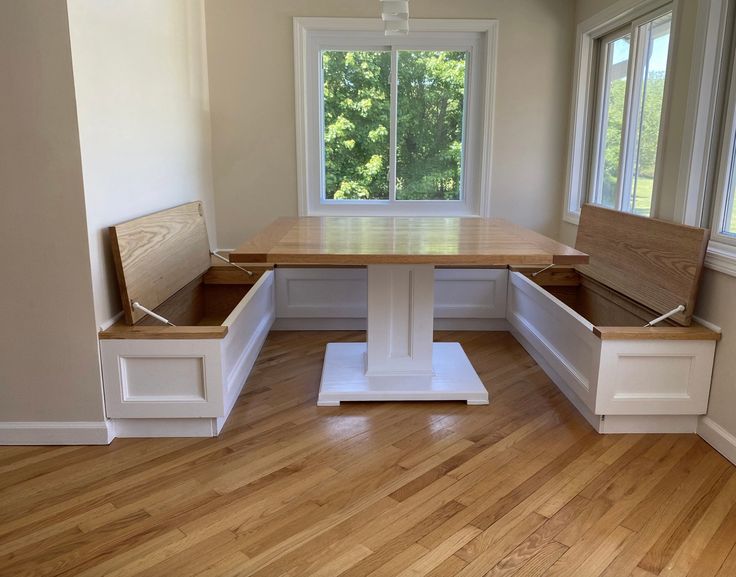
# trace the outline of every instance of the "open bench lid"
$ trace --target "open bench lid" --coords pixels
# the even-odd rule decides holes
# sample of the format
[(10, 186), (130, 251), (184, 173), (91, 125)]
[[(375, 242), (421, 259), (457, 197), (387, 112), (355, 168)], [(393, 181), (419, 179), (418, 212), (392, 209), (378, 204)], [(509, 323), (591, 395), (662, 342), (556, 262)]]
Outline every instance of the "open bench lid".
[(208, 236), (201, 202), (193, 202), (135, 219), (110, 227), (110, 238), (126, 322), (132, 325), (146, 315), (131, 306), (134, 301), (150, 309), (154, 309), (175, 293), (209, 269), (211, 263)]
[(576, 270), (660, 314), (665, 314), (681, 305), (685, 305), (685, 311), (670, 318), (680, 325), (690, 325), (693, 314), (709, 237), (708, 230), (635, 215), (586, 204), (582, 209), (576, 241), (576, 249), (589, 254), (589, 264), (575, 266)]

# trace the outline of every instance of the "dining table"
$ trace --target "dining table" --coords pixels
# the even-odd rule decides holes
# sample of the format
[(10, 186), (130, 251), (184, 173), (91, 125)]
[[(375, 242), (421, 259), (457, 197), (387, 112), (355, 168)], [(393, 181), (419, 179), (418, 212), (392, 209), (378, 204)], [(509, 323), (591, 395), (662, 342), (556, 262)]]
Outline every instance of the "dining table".
[(228, 255), (232, 263), (266, 263), (277, 267), (302, 266), (319, 267), (366, 267), (368, 280), (366, 342), (329, 343), (326, 348), (317, 405), (334, 406), (344, 401), (424, 401), (447, 400), (465, 401), (470, 405), (489, 404), (489, 393), (459, 343), (434, 342), (434, 274), (437, 267), (466, 268), (500, 268), (514, 266), (545, 266), (587, 264), (587, 255), (555, 240), (503, 219), (472, 217), (307, 216), (278, 218)]

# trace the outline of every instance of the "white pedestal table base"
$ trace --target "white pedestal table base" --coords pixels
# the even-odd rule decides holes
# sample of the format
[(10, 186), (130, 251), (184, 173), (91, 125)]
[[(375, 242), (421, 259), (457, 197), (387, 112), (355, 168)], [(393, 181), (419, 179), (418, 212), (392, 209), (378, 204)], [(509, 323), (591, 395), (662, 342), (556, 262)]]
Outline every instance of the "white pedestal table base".
[(429, 376), (417, 375), (366, 376), (366, 343), (331, 343), (327, 345), (318, 402), (318, 406), (337, 406), (342, 401), (465, 401), (470, 405), (485, 405), (489, 403), (489, 395), (459, 343), (433, 343), (432, 363), (434, 374)]

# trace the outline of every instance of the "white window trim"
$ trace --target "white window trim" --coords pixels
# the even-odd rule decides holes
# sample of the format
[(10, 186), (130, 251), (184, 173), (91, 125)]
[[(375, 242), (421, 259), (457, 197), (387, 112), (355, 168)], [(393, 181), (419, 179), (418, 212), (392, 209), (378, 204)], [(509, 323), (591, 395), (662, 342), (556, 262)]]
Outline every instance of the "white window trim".
[[(677, 7), (678, 0), (621, 0), (579, 24), (576, 33), (576, 50), (574, 67), (573, 94), (569, 135), (567, 176), (562, 220), (577, 226), (580, 215), (580, 208), (586, 200), (586, 193), (590, 181), (588, 168), (590, 135), (596, 130), (592, 122), (595, 106), (595, 98), (596, 89), (593, 83), (596, 68), (595, 55), (595, 44), (598, 39), (668, 4), (672, 4), (673, 16), (672, 30), (674, 35), (676, 29)], [(660, 135), (666, 130), (667, 117), (666, 110), (672, 83), (670, 81), (665, 89), (664, 107), (660, 129)], [(658, 197), (658, 184), (661, 179), (655, 176), (653, 196), (655, 204)], [(672, 60), (674, 51), (670, 50), (668, 56), (668, 69)], [(657, 163), (664, 147), (660, 146), (657, 153)], [(656, 207), (652, 206), (652, 212), (655, 213)]]
[[(736, 277), (736, 245), (731, 237), (719, 234), (725, 208), (725, 189), (733, 144), (728, 133), (735, 128), (736, 84), (736, 57), (729, 48), (728, 24), (729, 20), (729, 0), (699, 0), (686, 115), (683, 134), (683, 146), (677, 184), (674, 220), (690, 225), (711, 227), (711, 236), (705, 260), (705, 267)], [(726, 97), (725, 109), (720, 107), (721, 87), (726, 69), (731, 70), (732, 79)], [(727, 110), (725, 122), (721, 123), (721, 112)], [(727, 66), (723, 64), (732, 58), (733, 62)], [(715, 180), (711, 177), (717, 169)], [(724, 132), (719, 139), (721, 128)]]
[(294, 18), (294, 45), (297, 157), (298, 210), (300, 216), (349, 215), (434, 215), (491, 216), (491, 164), (498, 24), (497, 20), (454, 20), (412, 19), (410, 23), (411, 32), (405, 37), (386, 37), (385, 46), (410, 47), (420, 48), (427, 45), (426, 33), (436, 33), (442, 49), (468, 49), (467, 33), (473, 33), (479, 38), (471, 52), (471, 59), (479, 58), (483, 79), (468, 77), (472, 86), (468, 107), (477, 107), (475, 113), (480, 122), (467, 124), (466, 147), (476, 149), (475, 167), (468, 167), (467, 174), (476, 175), (466, 181), (467, 188), (462, 201), (404, 201), (390, 204), (384, 201), (342, 201), (327, 203), (321, 200), (321, 146), (315, 144), (315, 134), (319, 139), (321, 120), (319, 105), (319, 90), (314, 87), (318, 78), (319, 62), (315, 56), (320, 50), (341, 46), (347, 48), (360, 48), (360, 35), (374, 37), (377, 32), (383, 35), (384, 26), (380, 19), (332, 18)]
[(719, 89), (723, 60), (727, 58), (728, 0), (699, 0), (698, 9), (687, 104), (683, 135), (683, 144), (676, 192), (674, 221), (693, 226), (701, 226), (707, 223), (708, 204), (706, 196), (714, 163), (718, 154), (718, 136), (720, 127), (719, 110)]
[[(722, 233), (728, 210), (729, 191), (732, 184), (732, 179), (736, 179), (736, 163), (734, 155), (736, 151), (736, 54), (727, 52), (723, 53), (732, 59), (730, 66), (730, 83), (725, 106), (726, 114), (720, 144), (720, 151), (718, 157), (718, 165), (711, 218), (711, 237), (706, 258), (706, 264), (710, 268), (736, 276), (736, 240), (733, 236)], [(705, 195), (701, 193), (697, 196), (702, 206), (706, 203)], [(711, 83), (712, 88), (715, 84), (715, 79)]]

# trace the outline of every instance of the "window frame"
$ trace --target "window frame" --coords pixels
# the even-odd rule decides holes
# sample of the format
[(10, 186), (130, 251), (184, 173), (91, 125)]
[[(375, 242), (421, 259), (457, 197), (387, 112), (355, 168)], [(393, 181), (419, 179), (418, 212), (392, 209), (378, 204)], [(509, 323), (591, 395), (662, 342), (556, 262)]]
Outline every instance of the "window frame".
[(731, 198), (731, 194), (736, 194), (733, 188), (736, 184), (736, 41), (726, 56), (730, 58), (728, 86), (725, 104), (725, 116), (719, 148), (717, 164), (716, 180), (710, 221), (711, 229), (711, 238), (709, 250), (717, 258), (731, 260), (728, 272), (733, 272), (736, 258), (736, 234), (728, 234), (723, 232), (731, 202), (736, 211), (736, 198)]
[[(624, 157), (626, 150), (626, 130), (631, 114), (630, 95), (635, 93), (634, 85), (639, 82), (634, 76), (638, 50), (635, 44), (634, 32), (638, 27), (670, 11), (673, 15), (667, 61), (667, 69), (671, 72), (674, 55), (678, 0), (621, 0), (607, 9), (579, 24), (577, 29), (575, 67), (566, 186), (562, 218), (565, 222), (578, 225), (582, 204), (588, 201), (593, 191), (596, 153), (600, 123), (597, 101), (600, 90), (599, 65), (602, 40), (628, 28), (632, 35), (632, 56), (629, 60), (628, 77), (633, 86), (628, 90), (625, 105), (619, 171), (624, 170)], [(666, 80), (656, 162), (658, 166), (663, 153), (662, 138), (667, 126), (667, 112), (672, 83)], [(656, 207), (661, 179), (655, 175), (652, 194), (652, 215), (656, 215)], [(621, 202), (625, 183), (620, 176), (618, 181), (617, 204)]]
[[(497, 36), (497, 20), (411, 20), (411, 32), (406, 36), (385, 36), (381, 19), (327, 18), (294, 18), (295, 82), (299, 215), (306, 216), (347, 215), (381, 215), (490, 216), (490, 206), (493, 109)], [(464, 113), (462, 195), (460, 200), (331, 200), (322, 198), (324, 189), (323, 106), (321, 53), (326, 50), (376, 50), (456, 50), (469, 52)]]

